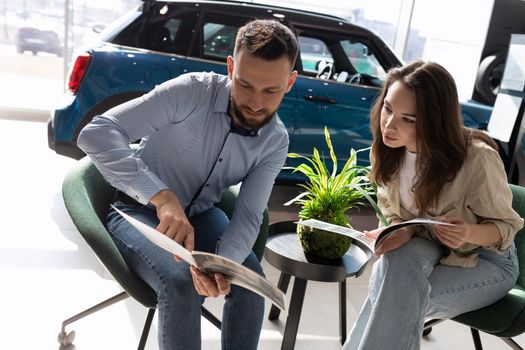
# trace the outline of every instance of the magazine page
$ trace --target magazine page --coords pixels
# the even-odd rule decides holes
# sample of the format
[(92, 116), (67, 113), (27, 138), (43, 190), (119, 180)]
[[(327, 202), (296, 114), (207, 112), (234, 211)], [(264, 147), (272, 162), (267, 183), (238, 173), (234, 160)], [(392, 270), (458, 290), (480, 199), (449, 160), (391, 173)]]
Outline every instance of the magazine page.
[(395, 224), (390, 225), (384, 228), (384, 229), (378, 236), (375, 243), (375, 247), (377, 247), (380, 241), (393, 232), (401, 228), (413, 225), (444, 225), (453, 226), (453, 224), (435, 220), (431, 219), (419, 218), (414, 219)]
[(285, 302), (285, 294), (270, 282), (266, 279), (250, 269), (227, 258), (206, 252), (194, 251), (193, 256), (200, 270), (210, 275), (216, 272), (223, 274), (230, 283), (238, 285), (250, 290), (264, 297), (278, 307), (287, 314), (287, 310)]
[(337, 233), (356, 239), (362, 243), (373, 252), (381, 240), (390, 234), (403, 227), (414, 225), (454, 225), (452, 224), (431, 219), (417, 218), (414, 219), (385, 227), (376, 239), (367, 236), (363, 233), (354, 229), (328, 223), (314, 219), (302, 220), (296, 223), (306, 226)]
[(189, 251), (181, 245), (176, 242), (153, 228), (134, 218), (123, 212), (112, 205), (112, 206), (117, 212), (140, 232), (155, 244), (179, 257), (188, 263), (188, 264), (196, 266), (196, 263), (190, 251)]
[(155, 244), (179, 257), (191, 265), (195, 266), (207, 274), (212, 274), (216, 272), (223, 274), (228, 281), (250, 290), (269, 300), (287, 314), (287, 308), (285, 302), (285, 294), (269, 281), (255, 272), (240, 264), (224, 257), (209, 253), (196, 251), (191, 252), (173, 240), (153, 228), (130, 216), (113, 206), (117, 212), (140, 232)]

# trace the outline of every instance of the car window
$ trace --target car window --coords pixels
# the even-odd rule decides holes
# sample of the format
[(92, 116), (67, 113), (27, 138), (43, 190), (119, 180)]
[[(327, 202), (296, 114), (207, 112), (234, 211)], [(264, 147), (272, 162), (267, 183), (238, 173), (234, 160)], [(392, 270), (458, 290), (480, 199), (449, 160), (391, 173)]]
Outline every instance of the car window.
[(324, 42), (319, 39), (310, 37), (303, 36), (299, 36), (298, 40), (300, 51), (300, 58), (302, 66), (303, 71), (312, 74), (316, 74), (318, 70), (318, 64), (323, 61), (333, 63), (333, 59), (329, 49)]
[(356, 38), (350, 38), (343, 33), (324, 32), (319, 30), (305, 29), (297, 28), (299, 34), (298, 38), (300, 51), (300, 59), (301, 67), (300, 74), (323, 80), (330, 80), (342, 83), (380, 87), (385, 79), (387, 70), (376, 57), (372, 48), (363, 40)]
[(197, 10), (187, 7), (171, 4), (155, 3), (156, 8), (147, 14), (139, 17), (111, 41), (115, 44), (136, 47), (149, 50), (186, 55), (191, 41), (197, 16)]
[(370, 75), (384, 81), (386, 77), (386, 72), (375, 56), (369, 49), (367, 45), (356, 41), (344, 40), (340, 42), (343, 49), (357, 73)]
[(238, 29), (237, 27), (227, 25), (218, 23), (209, 22), (203, 24), (203, 56), (207, 58), (216, 59), (224, 62), (229, 55), (233, 55), (233, 51), (235, 46), (235, 41)]
[(193, 56), (215, 61), (225, 63), (228, 55), (233, 55), (237, 33), (239, 28), (254, 18), (241, 15), (236, 16), (229, 13), (214, 11), (210, 8), (203, 11), (202, 26), (198, 31), (198, 40), (194, 47)]

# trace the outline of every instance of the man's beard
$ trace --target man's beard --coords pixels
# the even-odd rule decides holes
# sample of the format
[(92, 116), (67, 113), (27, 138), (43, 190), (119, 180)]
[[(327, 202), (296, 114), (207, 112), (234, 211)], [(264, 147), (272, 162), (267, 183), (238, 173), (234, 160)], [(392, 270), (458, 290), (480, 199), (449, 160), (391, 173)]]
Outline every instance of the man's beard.
[(242, 112), (241, 107), (250, 108), (246, 106), (238, 106), (232, 96), (230, 99), (232, 110), (233, 116), (235, 117), (236, 121), (240, 123), (242, 127), (249, 129), (256, 130), (261, 128), (270, 122), (277, 110), (276, 110), (268, 114), (267, 110), (261, 110), (264, 117), (261, 121), (261, 119), (247, 118)]

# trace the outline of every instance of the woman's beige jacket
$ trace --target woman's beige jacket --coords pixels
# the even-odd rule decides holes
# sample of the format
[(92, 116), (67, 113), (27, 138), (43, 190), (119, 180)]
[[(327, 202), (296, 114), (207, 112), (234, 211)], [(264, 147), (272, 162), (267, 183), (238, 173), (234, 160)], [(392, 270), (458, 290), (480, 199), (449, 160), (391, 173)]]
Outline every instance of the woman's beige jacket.
[[(523, 226), (523, 219), (511, 208), (512, 194), (509, 188), (503, 164), (497, 152), (489, 146), (481, 141), (476, 140), (469, 146), (467, 158), (454, 179), (443, 187), (436, 206), (431, 207), (426, 213), (425, 217), (438, 219), (443, 216), (457, 216), (469, 223), (483, 223), (492, 222), (497, 226), (501, 235), (501, 241), (497, 246), (485, 247), (492, 250), (503, 252), (510, 247), (516, 234)], [(397, 177), (387, 186), (378, 186), (378, 204), (389, 223), (395, 220), (406, 221), (415, 217), (400, 206), (399, 189), (399, 178)], [(441, 259), (442, 264), (453, 266), (470, 267), (476, 266), (479, 254), (475, 251), (479, 246), (468, 243), (457, 249), (448, 249), (448, 254)], [(430, 231), (419, 226), (415, 235), (436, 241)]]

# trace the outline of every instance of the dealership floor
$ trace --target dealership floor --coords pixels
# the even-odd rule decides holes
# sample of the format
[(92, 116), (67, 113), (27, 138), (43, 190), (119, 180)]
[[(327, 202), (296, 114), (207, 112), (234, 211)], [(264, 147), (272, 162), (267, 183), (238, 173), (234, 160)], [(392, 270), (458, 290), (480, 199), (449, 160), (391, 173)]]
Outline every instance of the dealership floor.
[[(114, 282), (79, 235), (71, 221), (64, 206), (61, 194), (61, 185), (64, 175), (75, 161), (58, 155), (48, 149), (46, 137), (46, 112), (12, 109), (0, 112), (2, 167), (0, 186), (1, 195), (0, 274), (2, 281), (0, 304), (0, 349), (58, 349), (57, 338), (62, 320), (121, 291), (120, 287)], [(76, 322), (67, 329), (76, 331), (75, 349), (136, 349), (147, 310), (135, 301), (127, 300)], [(295, 349), (339, 349), (338, 304), (337, 284), (310, 282), (308, 286)], [(431, 335), (422, 340), (422, 349), (473, 349), (468, 328), (450, 321), (435, 326)], [(367, 292), (368, 268), (366, 273), (357, 279), (349, 277), (347, 293), (348, 325), (352, 324)], [(297, 192), (296, 187), (276, 186), (270, 202), (271, 221), (296, 218), (295, 209), (286, 209), (281, 205)], [(271, 322), (265, 319), (259, 349), (279, 349), (284, 328), (284, 321)], [(204, 319), (202, 325), (203, 349), (220, 349), (220, 332)], [(370, 228), (374, 219), (366, 210), (354, 217), (354, 225), (359, 229)], [(486, 349), (505, 349), (503, 342), (491, 336), (481, 335)], [(155, 319), (146, 349), (157, 349), (156, 340), (157, 323)], [(269, 279), (277, 284), (278, 272), (263, 260), (263, 266)], [(205, 301), (214, 314), (220, 314), (222, 299)], [(525, 345), (525, 335), (516, 340)], [(267, 304), (266, 319), (269, 309)]]

